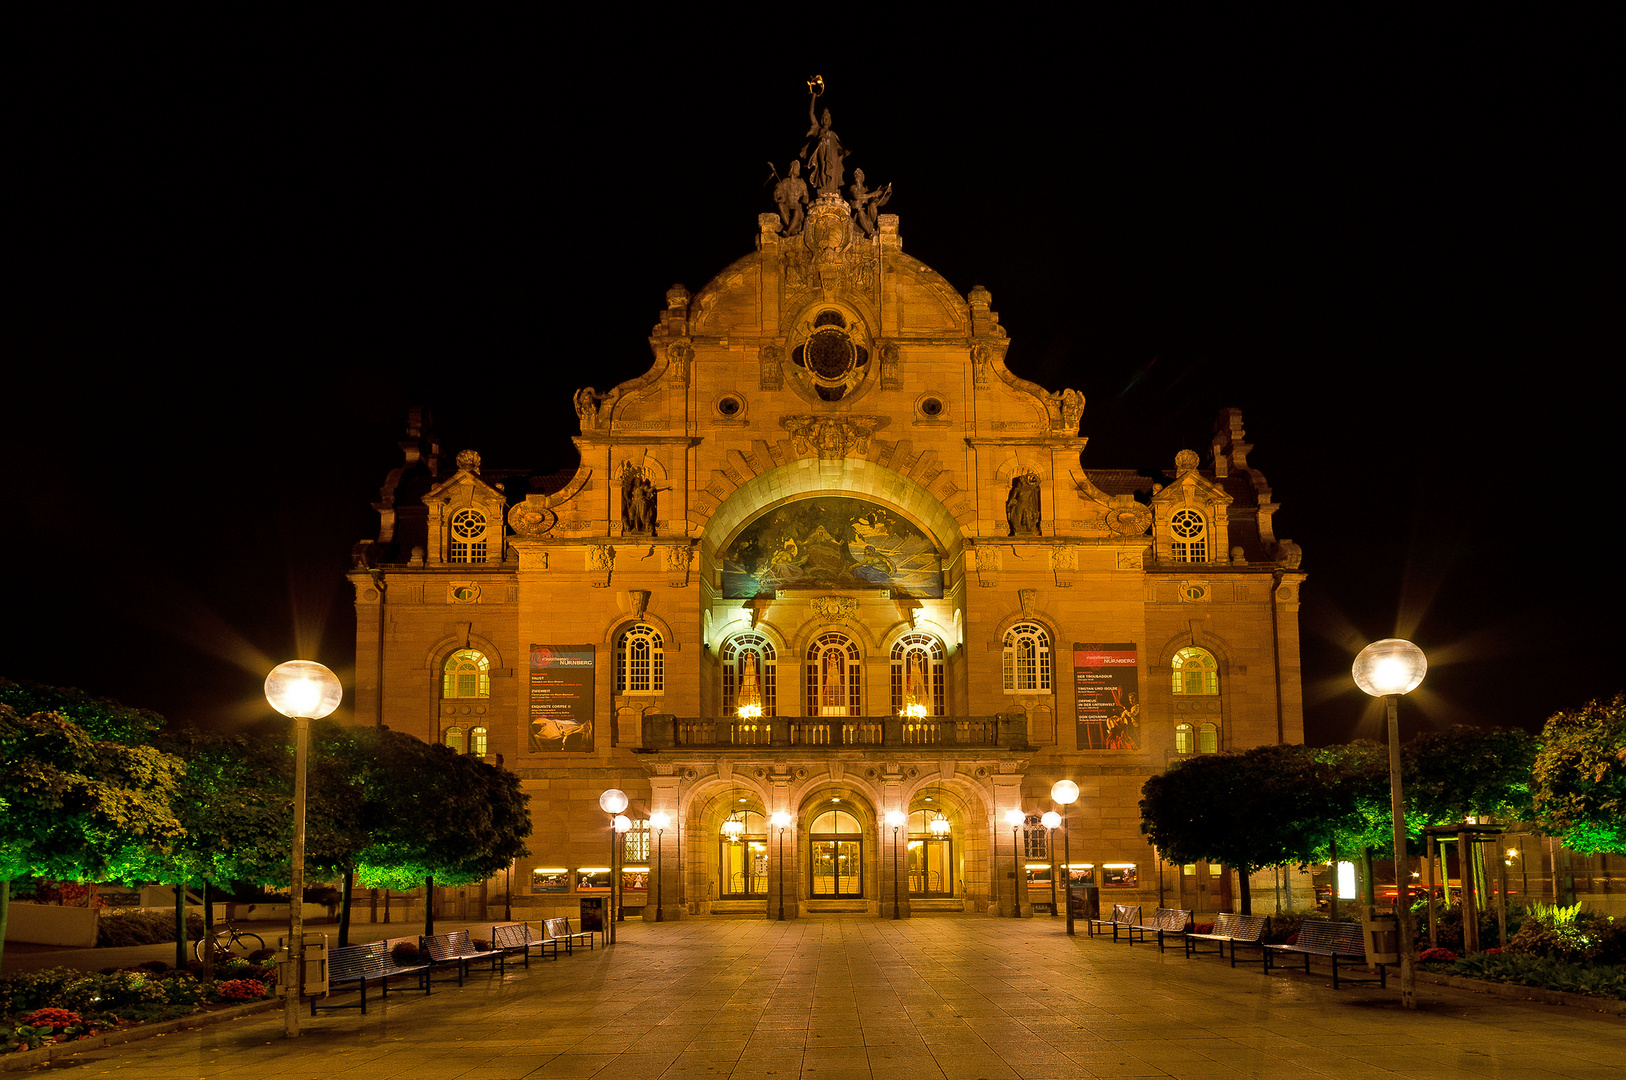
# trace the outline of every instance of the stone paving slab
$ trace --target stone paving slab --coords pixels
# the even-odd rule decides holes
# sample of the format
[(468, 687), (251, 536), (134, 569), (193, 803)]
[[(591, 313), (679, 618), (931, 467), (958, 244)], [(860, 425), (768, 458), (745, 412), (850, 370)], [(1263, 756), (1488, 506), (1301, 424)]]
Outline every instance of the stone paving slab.
[(370, 1011), (301, 1016), (302, 1038), (283, 1039), (280, 1014), (264, 1014), (83, 1054), (51, 1064), (90, 1076), (136, 1073), (146, 1080), (251, 1077), (255, 1080), (507, 1080), (599, 1076), (612, 1080), (707, 1078), (794, 1080), (978, 1080), (998, 1078), (1144, 1077), (1429, 1080), (1534, 1076), (1578, 1080), (1618, 1076), (1626, 1018), (1424, 984), (1416, 1012), (1400, 1010), (1397, 987), (1332, 989), (1328, 975), (1233, 969), (1223, 963), (1066, 936), (1059, 920), (826, 918), (786, 922), (719, 920), (622, 924), (619, 944), (510, 969), (503, 977), (476, 971), (466, 985), (368, 1003)]

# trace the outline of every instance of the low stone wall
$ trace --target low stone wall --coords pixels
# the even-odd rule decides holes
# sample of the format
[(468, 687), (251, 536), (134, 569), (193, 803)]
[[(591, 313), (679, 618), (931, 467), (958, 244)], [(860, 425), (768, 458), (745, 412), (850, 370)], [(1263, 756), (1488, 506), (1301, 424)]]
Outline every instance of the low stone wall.
[(5, 940), (20, 943), (88, 948), (96, 946), (98, 930), (98, 913), (96, 909), (35, 904), (15, 901), (9, 904)]

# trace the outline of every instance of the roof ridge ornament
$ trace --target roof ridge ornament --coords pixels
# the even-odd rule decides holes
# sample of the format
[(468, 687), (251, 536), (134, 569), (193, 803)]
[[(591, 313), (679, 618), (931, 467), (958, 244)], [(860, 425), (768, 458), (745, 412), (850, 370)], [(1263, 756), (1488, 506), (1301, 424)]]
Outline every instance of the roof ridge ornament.
[[(867, 188), (862, 170), (854, 169), (854, 182), (848, 189), (849, 198), (843, 198), (842, 193), (846, 157), (850, 154), (833, 128), (832, 114), (829, 108), (817, 113), (816, 105), (826, 88), (821, 74), (808, 79), (810, 125), (804, 136), (806, 140), (782, 179), (773, 163), (769, 162), (770, 178), (774, 183), (773, 197), (782, 223), (780, 235), (794, 238), (802, 233), (804, 218), (816, 203), (834, 202), (866, 239), (876, 237), (879, 227), (879, 211), (891, 198), (893, 186), (889, 183), (874, 190)], [(800, 174), (804, 161), (809, 172), (805, 180)], [(809, 184), (817, 197), (810, 196)]]

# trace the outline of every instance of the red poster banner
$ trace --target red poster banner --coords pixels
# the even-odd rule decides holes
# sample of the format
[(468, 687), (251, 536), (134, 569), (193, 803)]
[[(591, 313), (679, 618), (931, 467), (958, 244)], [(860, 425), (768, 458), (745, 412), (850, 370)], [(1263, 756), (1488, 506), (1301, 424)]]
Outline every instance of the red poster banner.
[(1079, 749), (1140, 750), (1141, 714), (1138, 683), (1138, 657), (1135, 642), (1119, 643), (1074, 643), (1075, 696), (1077, 720), (1077, 745)]

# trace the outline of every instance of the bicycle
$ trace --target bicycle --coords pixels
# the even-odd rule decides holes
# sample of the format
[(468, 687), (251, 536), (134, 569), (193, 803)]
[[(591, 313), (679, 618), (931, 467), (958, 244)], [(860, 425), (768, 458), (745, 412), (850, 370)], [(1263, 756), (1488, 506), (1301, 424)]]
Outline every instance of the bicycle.
[(242, 931), (229, 923), (223, 929), (218, 927), (212, 939), (201, 938), (196, 942), (195, 951), (198, 960), (203, 961), (211, 959), (217, 954), (240, 955), (234, 950), (241, 944), (242, 950), (241, 955), (246, 956), (257, 950), (263, 950), (265, 946), (263, 938), (251, 932)]

